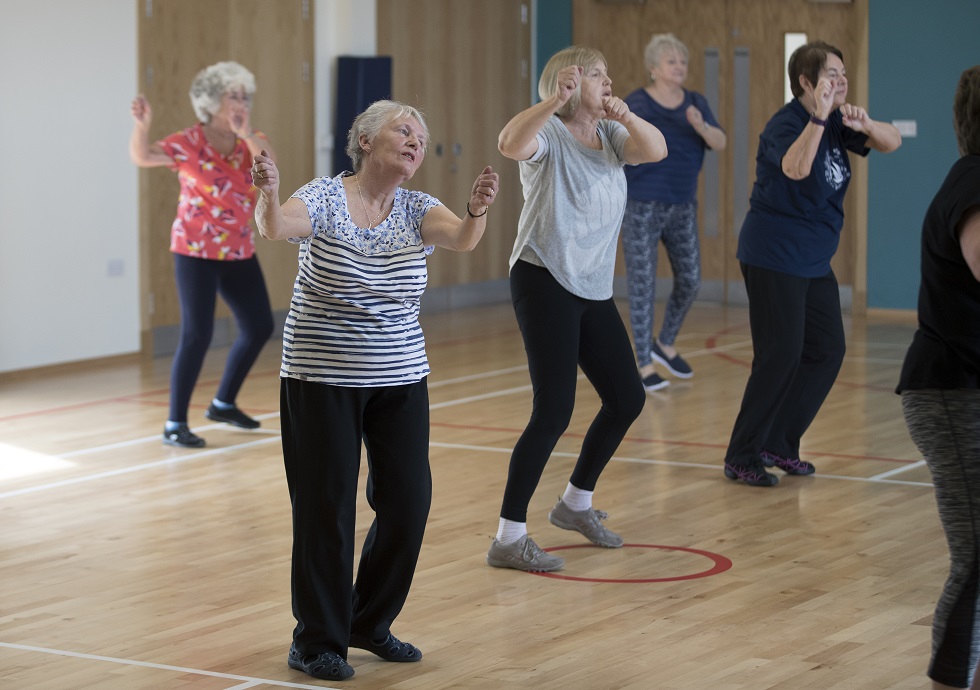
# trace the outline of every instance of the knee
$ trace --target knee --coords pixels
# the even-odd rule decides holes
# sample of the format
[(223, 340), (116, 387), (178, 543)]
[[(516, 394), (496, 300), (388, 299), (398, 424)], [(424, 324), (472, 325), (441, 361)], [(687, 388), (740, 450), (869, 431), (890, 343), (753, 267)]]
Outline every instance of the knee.
[(574, 398), (566, 401), (535, 402), (534, 407), (528, 429), (538, 436), (557, 439), (565, 432), (570, 422), (574, 407)]

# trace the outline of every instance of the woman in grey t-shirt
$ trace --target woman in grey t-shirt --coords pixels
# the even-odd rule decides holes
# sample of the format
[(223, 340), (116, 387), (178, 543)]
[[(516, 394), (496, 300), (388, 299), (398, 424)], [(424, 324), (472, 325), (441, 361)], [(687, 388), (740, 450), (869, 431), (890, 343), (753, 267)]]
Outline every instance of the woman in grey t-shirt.
[(553, 449), (570, 421), (579, 365), (601, 398), (602, 406), (588, 432), (565, 492), (548, 517), (559, 528), (578, 531), (598, 546), (622, 547), (623, 539), (600, 524), (607, 514), (592, 508), (592, 495), (599, 476), (644, 405), (645, 394), (632, 358), (632, 346), (612, 295), (617, 240), (626, 200), (624, 165), (658, 161), (667, 155), (665, 140), (657, 128), (632, 113), (623, 101), (613, 95), (605, 57), (595, 49), (573, 46), (554, 55), (545, 66), (538, 86), (542, 101), (515, 116), (502, 130), (497, 146), (504, 155), (519, 162), (525, 202), (509, 267), (512, 299), (525, 344), (534, 394), (532, 416), (512, 454), (497, 533), (486, 558), (491, 566), (531, 571), (556, 571), (564, 565), (563, 559), (543, 552), (526, 533), (527, 507)]

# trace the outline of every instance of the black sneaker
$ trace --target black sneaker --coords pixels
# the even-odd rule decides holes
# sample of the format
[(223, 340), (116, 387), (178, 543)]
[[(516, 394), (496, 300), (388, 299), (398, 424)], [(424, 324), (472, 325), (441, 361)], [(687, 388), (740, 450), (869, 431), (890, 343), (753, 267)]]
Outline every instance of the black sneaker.
[(655, 392), (669, 386), (669, 382), (661, 377), (657, 373), (653, 373), (642, 379), (643, 386), (646, 392)]
[(679, 378), (685, 379), (693, 377), (693, 371), (687, 362), (678, 354), (673, 357), (668, 357), (655, 340), (651, 348), (651, 357), (657, 362), (667, 368), (670, 373)]
[(163, 443), (171, 446), (187, 448), (198, 448), (203, 447), (207, 444), (204, 439), (194, 434), (186, 424), (182, 424), (172, 431), (164, 430), (163, 437)]
[(759, 461), (745, 465), (741, 464), (731, 464), (726, 461), (724, 464), (724, 474), (729, 480), (740, 481), (750, 486), (765, 487), (771, 487), (777, 485), (779, 480), (777, 476), (771, 473), (765, 471), (765, 467)]
[(212, 403), (205, 412), (205, 416), (212, 421), (227, 423), (234, 426), (245, 429), (254, 429), (260, 427), (260, 422), (248, 416), (244, 413), (236, 406), (226, 409), (222, 409), (217, 407)]

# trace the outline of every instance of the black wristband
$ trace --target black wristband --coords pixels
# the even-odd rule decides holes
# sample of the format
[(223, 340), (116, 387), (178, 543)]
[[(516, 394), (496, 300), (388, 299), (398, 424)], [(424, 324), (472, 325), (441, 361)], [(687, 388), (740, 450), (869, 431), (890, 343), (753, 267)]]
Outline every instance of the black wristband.
[(467, 215), (473, 218), (479, 218), (485, 216), (488, 210), (489, 206), (485, 207), (485, 208), (482, 214), (476, 215), (472, 214), (469, 207), (468, 201), (466, 205)]
[(810, 122), (815, 124), (819, 126), (825, 127), (827, 124), (827, 120), (817, 118), (815, 115), (811, 115)]

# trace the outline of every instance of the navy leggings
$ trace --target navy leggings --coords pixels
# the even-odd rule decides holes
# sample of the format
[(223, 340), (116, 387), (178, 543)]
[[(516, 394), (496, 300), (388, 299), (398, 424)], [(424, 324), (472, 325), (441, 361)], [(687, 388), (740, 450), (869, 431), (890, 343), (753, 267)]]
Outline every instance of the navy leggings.
[(601, 398), (601, 407), (587, 433), (570, 481), (578, 488), (592, 492), (602, 471), (620, 444), (632, 423), (642, 411), (646, 396), (633, 360), (631, 343), (614, 300), (591, 301), (575, 296), (560, 285), (547, 269), (519, 260), (510, 273), (512, 300), (525, 345), (533, 391), (532, 417), (513, 450), (500, 517), (517, 522), (526, 522), (528, 506), (552, 451), (569, 424), (574, 406), (579, 365)]
[(190, 399), (212, 339), (217, 294), (221, 296), (231, 309), (239, 332), (229, 352), (222, 378), (215, 397), (224, 402), (234, 403), (246, 376), (256, 360), (274, 328), (270, 302), (257, 256), (246, 260), (224, 261), (203, 259), (174, 254), (176, 282), (181, 312), (180, 337), (171, 372), (169, 421), (186, 423)]

